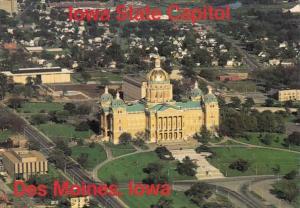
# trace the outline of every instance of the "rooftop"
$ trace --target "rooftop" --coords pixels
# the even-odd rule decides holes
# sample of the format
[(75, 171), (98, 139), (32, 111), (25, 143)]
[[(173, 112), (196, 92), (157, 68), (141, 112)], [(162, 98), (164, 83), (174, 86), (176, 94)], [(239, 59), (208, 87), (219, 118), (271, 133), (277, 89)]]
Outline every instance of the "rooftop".
[(71, 71), (67, 69), (58, 67), (37, 67), (33, 68), (20, 68), (16, 70), (10, 71), (1, 72), (7, 75), (8, 76), (16, 75), (20, 74), (24, 74), (41, 73), (52, 73), (50, 72), (57, 73), (71, 73)]
[(15, 163), (18, 163), (32, 161), (45, 161), (46, 159), (43, 154), (37, 151), (33, 150), (32, 151), (25, 149), (15, 148), (13, 148), (8, 150), (3, 153), (3, 156), (7, 157), (8, 159)]

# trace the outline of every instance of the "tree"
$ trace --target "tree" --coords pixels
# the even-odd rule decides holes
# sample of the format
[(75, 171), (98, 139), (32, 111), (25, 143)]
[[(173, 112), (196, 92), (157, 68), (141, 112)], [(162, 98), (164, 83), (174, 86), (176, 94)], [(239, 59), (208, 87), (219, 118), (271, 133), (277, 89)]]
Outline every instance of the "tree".
[(171, 208), (173, 207), (173, 203), (172, 199), (169, 199), (165, 197), (161, 197), (155, 205), (151, 205), (151, 208)]
[(130, 143), (132, 139), (132, 137), (130, 133), (125, 132), (120, 135), (119, 140), (120, 144), (126, 145)]
[(268, 107), (272, 107), (274, 104), (274, 100), (269, 98), (265, 100), (265, 106)]
[(150, 163), (146, 166), (148, 167), (143, 168), (143, 172), (149, 174), (154, 173), (158, 173), (162, 171), (163, 167), (160, 163), (158, 163), (152, 162), (154, 163)]
[(163, 173), (162, 172), (163, 166), (159, 163), (149, 163), (143, 170), (144, 173), (148, 174), (146, 178), (144, 180), (143, 178), (143, 183), (148, 184), (164, 184), (168, 182), (168, 177)]
[(8, 101), (8, 106), (14, 109), (21, 108), (24, 102), (24, 99), (17, 97), (12, 97), (14, 98), (10, 98)]
[(43, 114), (35, 114), (31, 116), (30, 120), (31, 124), (36, 125), (43, 124), (47, 122), (49, 120), (47, 115)]
[(185, 192), (185, 194), (191, 201), (199, 206), (201, 206), (205, 201), (206, 200), (211, 197), (213, 193), (212, 188), (209, 184), (201, 182), (199, 182), (194, 184), (193, 184), (190, 189)]
[(81, 166), (86, 167), (87, 167), (89, 155), (86, 153), (81, 153), (77, 159), (77, 161)]
[(87, 121), (83, 121), (79, 122), (75, 127), (75, 130), (78, 131), (87, 131), (91, 128), (90, 127)]
[(245, 108), (252, 108), (255, 104), (254, 100), (252, 100), (254, 99), (249, 97), (247, 98), (246, 99), (243, 105)]
[(3, 99), (5, 98), (3, 97), (5, 97), (8, 86), (8, 81), (7, 76), (1, 73), (0, 74), (0, 94), (1, 92), (0, 96), (0, 100)]
[(197, 172), (196, 170), (198, 166), (197, 167), (196, 163), (187, 156), (181, 161), (183, 162), (178, 162), (177, 165), (177, 170), (180, 175), (195, 176)]
[(288, 145), (293, 145), (300, 146), (300, 132), (294, 132), (288, 136), (289, 137), (285, 139), (285, 143)]
[(198, 133), (195, 134), (194, 137), (197, 141), (198, 139), (198, 142), (205, 144), (206, 144), (210, 141), (211, 137), (211, 133), (204, 127), (202, 127), (200, 134)]
[(295, 170), (293, 170), (291, 171), (284, 176), (285, 179), (288, 180), (292, 180), (296, 178), (298, 172)]
[(240, 108), (241, 104), (241, 100), (237, 97), (232, 97), (231, 100), (231, 104), (233, 108)]
[(262, 143), (266, 145), (271, 145), (272, 143), (272, 141), (273, 139), (271, 134), (265, 134), (263, 138), (261, 140)]
[(54, 114), (55, 118), (54, 117), (55, 121), (55, 122), (59, 123), (63, 123), (66, 122), (69, 116), (70, 115), (68, 111), (64, 110), (60, 111), (55, 112), (55, 116)]
[(155, 150), (156, 153), (160, 159), (165, 160), (174, 160), (174, 158), (172, 154), (165, 146), (160, 146), (162, 147), (157, 147)]
[(91, 111), (91, 106), (90, 106), (86, 104), (82, 104), (78, 106), (77, 109), (77, 113), (80, 115), (89, 115)]
[(91, 75), (87, 72), (83, 71), (82, 73), (81, 71), (81, 76), (83, 79), (86, 84), (91, 78)]
[(229, 168), (237, 170), (243, 172), (247, 171), (249, 167), (249, 162), (245, 160), (241, 159), (239, 159), (233, 162), (229, 165)]
[(200, 76), (210, 81), (215, 81), (216, 79), (216, 71), (212, 69), (203, 69), (199, 74)]
[(49, 157), (49, 162), (50, 162), (54, 163), (57, 168), (64, 169), (66, 165), (66, 158), (63, 151), (60, 149), (56, 149), (52, 152), (51, 153)]
[(273, 186), (273, 190), (272, 188), (271, 193), (277, 196), (277, 198), (279, 198), (285, 200), (289, 202), (294, 202), (299, 194), (300, 189), (295, 182), (296, 181), (291, 180), (287, 180), (283, 179), (283, 180), (276, 182)]
[(198, 153), (207, 152), (215, 154), (208, 146), (204, 145), (201, 145), (194, 150)]
[(64, 106), (64, 110), (67, 110), (70, 114), (74, 114), (76, 109), (76, 105), (73, 103), (66, 103)]
[(67, 142), (64, 142), (66, 141), (60, 139), (56, 139), (55, 141), (56, 145), (57, 148), (63, 151), (64, 154), (68, 156), (71, 156), (72, 152), (72, 149), (68, 146)]
[(276, 164), (272, 169), (272, 170), (274, 174), (274, 175), (278, 175), (279, 174), (281, 170), (280, 165)]

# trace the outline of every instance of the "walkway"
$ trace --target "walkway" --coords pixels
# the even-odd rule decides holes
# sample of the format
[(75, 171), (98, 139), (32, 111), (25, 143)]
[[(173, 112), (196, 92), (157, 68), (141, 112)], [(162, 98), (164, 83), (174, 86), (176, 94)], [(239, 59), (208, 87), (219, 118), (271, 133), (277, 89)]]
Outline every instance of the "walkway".
[(99, 164), (94, 168), (92, 172), (92, 178), (93, 176), (94, 180), (99, 181), (98, 176), (98, 172), (102, 167), (108, 163), (118, 159), (132, 155), (133, 155), (141, 153), (150, 152), (154, 150), (153, 148), (149, 148), (148, 150), (142, 150), (141, 148), (137, 148), (135, 145), (136, 151), (131, 153), (130, 153), (115, 157), (113, 157), (111, 150), (111, 149), (102, 143), (100, 143), (105, 150), (107, 155), (107, 160)]

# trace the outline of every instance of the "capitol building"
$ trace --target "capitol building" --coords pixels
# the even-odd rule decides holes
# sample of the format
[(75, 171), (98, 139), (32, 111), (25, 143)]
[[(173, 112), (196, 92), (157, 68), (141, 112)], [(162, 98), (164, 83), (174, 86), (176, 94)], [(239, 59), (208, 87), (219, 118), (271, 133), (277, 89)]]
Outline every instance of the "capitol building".
[(160, 59), (156, 57), (155, 64), (155, 68), (148, 73), (143, 86), (145, 92), (141, 99), (131, 102), (126, 102), (120, 98), (119, 92), (115, 98), (108, 92), (107, 86), (100, 99), (100, 129), (103, 140), (118, 144), (120, 136), (125, 132), (131, 134), (134, 138), (137, 133), (145, 133), (146, 137), (146, 142), (151, 143), (178, 142), (187, 140), (204, 127), (213, 132), (218, 129), (220, 120), (218, 100), (208, 85), (208, 93), (204, 94), (198, 86), (197, 81), (190, 93), (190, 99), (185, 102), (177, 102), (173, 100), (173, 87), (170, 81), (169, 74), (161, 68)]

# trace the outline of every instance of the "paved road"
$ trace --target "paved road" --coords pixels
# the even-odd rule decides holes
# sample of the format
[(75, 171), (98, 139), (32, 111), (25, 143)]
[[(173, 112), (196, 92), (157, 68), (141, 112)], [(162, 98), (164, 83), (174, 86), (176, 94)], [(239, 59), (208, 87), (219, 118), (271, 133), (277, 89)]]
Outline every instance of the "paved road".
[(234, 49), (235, 48), (243, 57), (245, 62), (250, 66), (250, 70), (253, 71), (258, 70), (262, 68), (261, 64), (254, 59), (254, 58), (249, 55), (249, 53), (239, 46), (237, 40), (233, 39), (232, 38), (228, 36), (223, 33), (220, 32), (216, 32), (227, 41), (231, 43)]
[[(49, 156), (54, 149), (55, 145), (50, 139), (28, 123), (28, 122), (17, 114), (13, 112), (9, 109), (5, 108), (4, 110), (8, 113), (15, 117), (19, 118), (24, 128), (24, 132), (21, 133), (23, 133), (27, 136), (29, 140), (36, 141), (40, 146), (40, 151), (47, 156)], [(71, 158), (66, 158), (70, 160), (68, 161), (74, 161), (68, 164), (68, 168), (66, 168), (66, 173), (70, 175), (74, 180), (76, 182), (80, 184), (83, 182), (87, 184), (91, 183), (95, 183), (95, 182), (84, 169), (82, 169), (80, 165), (77, 163)], [(121, 200), (111, 196), (106, 196), (102, 197), (99, 196), (94, 198), (104, 207), (107, 208), (122, 208), (127, 206), (121, 201)]]

